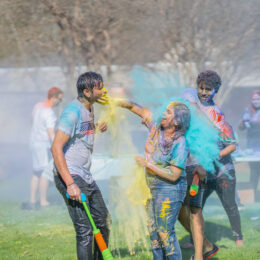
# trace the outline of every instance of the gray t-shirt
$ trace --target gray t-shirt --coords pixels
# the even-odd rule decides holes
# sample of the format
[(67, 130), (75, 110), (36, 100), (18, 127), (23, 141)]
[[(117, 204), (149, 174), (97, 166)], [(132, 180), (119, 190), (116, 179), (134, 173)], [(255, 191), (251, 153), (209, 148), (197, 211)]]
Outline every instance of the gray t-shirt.
[(91, 155), (93, 150), (94, 136), (94, 115), (93, 106), (91, 106), (91, 112), (88, 111), (78, 99), (74, 99), (73, 101), (66, 106), (63, 110), (59, 120), (58, 129), (70, 136), (70, 138), (64, 147), (63, 150), (65, 157), (66, 163), (71, 175), (78, 175), (81, 177), (89, 184), (93, 183), (93, 178), (90, 172), (91, 162)]

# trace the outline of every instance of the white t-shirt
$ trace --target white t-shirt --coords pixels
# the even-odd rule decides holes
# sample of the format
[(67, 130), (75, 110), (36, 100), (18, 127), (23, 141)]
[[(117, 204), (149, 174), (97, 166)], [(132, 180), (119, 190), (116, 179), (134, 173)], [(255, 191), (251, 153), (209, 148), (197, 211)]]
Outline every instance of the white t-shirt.
[(50, 148), (51, 142), (47, 130), (49, 128), (55, 128), (55, 126), (57, 118), (52, 108), (53, 107), (46, 106), (45, 102), (39, 102), (34, 106), (32, 114), (32, 126), (31, 131), (30, 142), (31, 146), (37, 145), (40, 144), (47, 144)]

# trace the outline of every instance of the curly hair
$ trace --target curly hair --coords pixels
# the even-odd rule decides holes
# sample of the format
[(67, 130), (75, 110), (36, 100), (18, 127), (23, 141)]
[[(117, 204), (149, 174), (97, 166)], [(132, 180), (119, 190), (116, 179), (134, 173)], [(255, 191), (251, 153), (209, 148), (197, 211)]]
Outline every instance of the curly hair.
[(208, 70), (203, 72), (202, 72), (198, 75), (197, 80), (197, 85), (198, 87), (201, 82), (205, 82), (204, 83), (212, 88), (214, 88), (216, 93), (217, 93), (222, 83), (220, 76), (214, 71)]

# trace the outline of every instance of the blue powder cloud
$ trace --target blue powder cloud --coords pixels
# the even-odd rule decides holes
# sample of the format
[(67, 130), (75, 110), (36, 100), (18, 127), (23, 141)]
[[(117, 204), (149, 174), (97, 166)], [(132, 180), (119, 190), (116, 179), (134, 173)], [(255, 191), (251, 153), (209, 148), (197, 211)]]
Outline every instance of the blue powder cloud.
[(178, 101), (187, 105), (191, 112), (191, 118), (190, 127), (185, 135), (190, 151), (191, 155), (195, 157), (198, 163), (206, 170), (210, 172), (214, 172), (214, 162), (219, 156), (219, 149), (217, 143), (220, 137), (218, 131), (209, 121), (204, 114), (189, 104), (189, 102), (180, 98), (181, 94), (185, 89), (185, 86), (181, 83), (177, 74), (175, 71), (151, 71), (139, 66), (135, 66), (132, 70), (130, 75), (131, 75), (133, 81), (132, 92), (133, 97), (136, 102), (152, 110), (153, 114), (153, 119), (159, 124), (167, 107), (171, 101)]

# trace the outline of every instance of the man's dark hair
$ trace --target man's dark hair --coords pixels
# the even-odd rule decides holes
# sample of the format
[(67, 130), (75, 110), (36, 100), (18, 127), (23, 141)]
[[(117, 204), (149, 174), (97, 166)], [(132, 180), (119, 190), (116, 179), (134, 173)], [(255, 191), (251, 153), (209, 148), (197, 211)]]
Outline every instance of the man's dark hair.
[(77, 87), (78, 97), (83, 97), (83, 90), (86, 89), (92, 91), (95, 86), (100, 86), (100, 83), (103, 83), (103, 79), (101, 75), (97, 73), (93, 72), (87, 72), (85, 73), (80, 75), (77, 81)]
[(200, 83), (203, 82), (210, 87), (215, 89), (216, 94), (217, 93), (222, 83), (220, 76), (214, 71), (208, 70), (203, 72), (202, 72), (198, 75), (197, 80), (197, 85), (198, 87)]
[(63, 94), (63, 92), (60, 88), (56, 87), (53, 87), (48, 90), (47, 98), (50, 99), (53, 97), (57, 97), (56, 98), (61, 94)]

